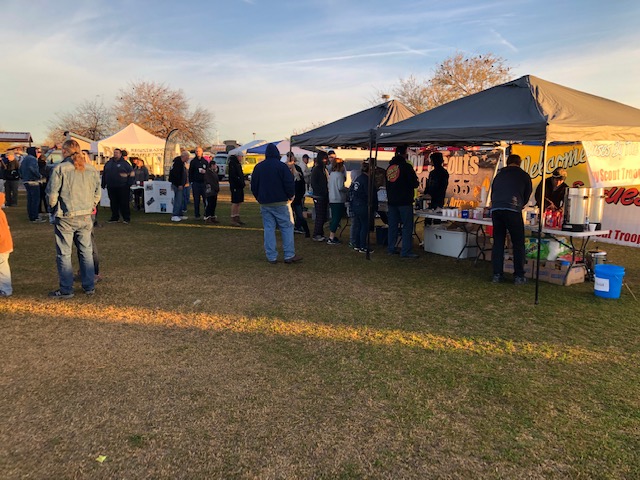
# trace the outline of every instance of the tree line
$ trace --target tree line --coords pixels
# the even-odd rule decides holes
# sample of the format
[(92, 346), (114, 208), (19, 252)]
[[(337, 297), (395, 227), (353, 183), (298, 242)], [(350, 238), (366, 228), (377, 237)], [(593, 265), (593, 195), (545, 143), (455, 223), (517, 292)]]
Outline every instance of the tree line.
[[(108, 106), (100, 99), (84, 100), (74, 110), (59, 114), (50, 122), (47, 141), (51, 144), (58, 142), (68, 130), (93, 140), (105, 138), (133, 122), (158, 137), (165, 138), (174, 128), (179, 130), (177, 141), (186, 145), (207, 145), (214, 121), (214, 115), (206, 109), (199, 106), (192, 109), (182, 89), (173, 89), (162, 83), (146, 81), (132, 83), (120, 90), (112, 106)], [(436, 65), (433, 75), (425, 78), (418, 78), (412, 74), (399, 80), (389, 90), (392, 96), (407, 106), (413, 113), (418, 114), (454, 100), (508, 81), (511, 69), (504, 58), (491, 53), (479, 55), (467, 55), (458, 52)], [(293, 133), (298, 134), (325, 124), (317, 122), (311, 126)], [(372, 104), (378, 104), (381, 96), (385, 91), (378, 89)]]

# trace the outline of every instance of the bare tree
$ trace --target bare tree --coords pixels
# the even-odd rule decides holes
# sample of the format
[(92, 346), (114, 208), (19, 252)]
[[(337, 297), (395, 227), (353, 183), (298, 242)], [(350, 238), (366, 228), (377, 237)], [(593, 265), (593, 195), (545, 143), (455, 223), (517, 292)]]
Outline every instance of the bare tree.
[(307, 132), (315, 129), (325, 125), (327, 123), (323, 121), (318, 121), (320, 122), (315, 122), (308, 126), (303, 128), (295, 128), (292, 133), (292, 136), (300, 135)]
[(412, 75), (405, 79), (400, 78), (398, 84), (393, 86), (391, 90), (393, 96), (404, 104), (414, 113), (420, 113), (459, 98), (473, 94), (501, 83), (508, 81), (511, 68), (506, 65), (506, 60), (491, 53), (477, 56), (466, 56), (461, 53), (457, 53), (438, 64), (432, 77), (421, 80)]
[(190, 112), (188, 100), (181, 89), (175, 90), (163, 84), (152, 82), (141, 81), (136, 83), (132, 83), (126, 88), (121, 90), (115, 106), (118, 124), (123, 127), (133, 122), (157, 136), (164, 138), (174, 129), (179, 129), (179, 138), (182, 143), (193, 145), (206, 145), (213, 124), (213, 116), (211, 112), (199, 106)]
[(47, 142), (52, 145), (61, 141), (64, 137), (64, 132), (69, 131), (75, 133), (93, 140), (98, 140), (106, 137), (114, 133), (116, 127), (115, 122), (115, 118), (112, 111), (109, 107), (105, 106), (101, 99), (97, 98), (93, 100), (85, 100), (76, 107), (72, 112), (60, 113), (56, 115), (55, 119), (49, 122), (49, 129), (47, 137)]

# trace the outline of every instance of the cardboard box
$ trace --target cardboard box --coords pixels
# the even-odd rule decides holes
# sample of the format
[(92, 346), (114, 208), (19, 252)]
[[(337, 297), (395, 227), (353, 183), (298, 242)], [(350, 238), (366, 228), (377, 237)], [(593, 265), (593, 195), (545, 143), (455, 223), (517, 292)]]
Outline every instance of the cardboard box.
[[(475, 257), (477, 253), (477, 249), (475, 245), (475, 234), (466, 235), (464, 231), (448, 230), (434, 226), (425, 226), (423, 239), (424, 251), (457, 258), (464, 258)], [(463, 249), (465, 245), (465, 239), (468, 247)]]
[[(547, 268), (549, 275), (547, 281), (552, 284), (563, 285), (567, 286), (585, 282), (586, 270), (584, 264), (574, 265), (569, 272), (569, 266), (563, 266), (555, 262), (546, 262), (552, 264), (552, 266)], [(564, 281), (566, 276), (566, 282)]]

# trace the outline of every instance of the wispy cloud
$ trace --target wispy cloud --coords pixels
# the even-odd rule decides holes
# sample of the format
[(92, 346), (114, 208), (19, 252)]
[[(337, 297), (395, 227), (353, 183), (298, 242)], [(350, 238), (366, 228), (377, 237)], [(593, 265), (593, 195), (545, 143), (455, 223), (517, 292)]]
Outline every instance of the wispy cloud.
[(518, 49), (511, 43), (504, 38), (501, 34), (494, 29), (490, 29), (490, 31), (498, 41), (500, 44), (505, 46), (513, 52), (518, 53)]
[(403, 55), (414, 55), (425, 56), (429, 50), (404, 49), (400, 50), (382, 52), (364, 53), (360, 54), (342, 55), (326, 57), (303, 59), (272, 64), (274, 66), (285, 66), (309, 64), (359, 59)]

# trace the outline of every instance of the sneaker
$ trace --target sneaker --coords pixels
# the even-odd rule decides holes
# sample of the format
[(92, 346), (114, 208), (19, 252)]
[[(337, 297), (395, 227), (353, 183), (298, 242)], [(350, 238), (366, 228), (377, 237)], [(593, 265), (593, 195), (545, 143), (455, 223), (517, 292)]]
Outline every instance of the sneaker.
[(295, 263), (299, 262), (303, 260), (303, 258), (297, 255), (295, 255), (292, 257), (284, 260), (284, 263), (289, 264)]
[(277, 264), (277, 259), (273, 260), (268, 260), (267, 259), (268, 263), (273, 264)]
[(294, 227), (294, 234), (303, 234), (305, 233), (304, 230), (300, 229), (295, 229)]
[(53, 298), (64, 299), (68, 299), (73, 297), (74, 293), (73, 292), (67, 293), (63, 293), (59, 290), (54, 290), (56, 291), (49, 292), (48, 296)]
[(97, 274), (94, 277), (94, 283), (98, 283), (98, 282), (102, 281), (103, 277), (101, 275)]
[(124, 224), (128, 224), (131, 222), (129, 221), (123, 220), (122, 224), (123, 223)]
[(520, 277), (516, 276), (515, 278), (514, 276), (514, 285), (523, 285), (527, 283), (527, 278), (525, 277)]
[(313, 240), (319, 242), (324, 242), (326, 239), (327, 238), (321, 235), (317, 235), (313, 237)]
[(492, 283), (501, 283), (504, 279), (503, 275), (501, 274), (494, 274), (492, 278)]
[(351, 242), (349, 242), (348, 245), (349, 248), (355, 249), (357, 248), (355, 244)]
[(116, 219), (116, 220), (111, 219), (106, 222), (108, 223), (117, 223), (120, 221)]
[(205, 223), (207, 223), (211, 217), (209, 216), (204, 216), (203, 219)]
[(355, 250), (357, 251), (357, 252), (365, 254), (368, 252), (370, 254), (374, 253), (374, 251), (372, 250), (368, 250), (365, 248), (359, 248)]
[(419, 257), (419, 255), (415, 253), (409, 253), (405, 255), (401, 255), (401, 258), (414, 259), (420, 258)]
[(327, 240), (327, 244), (332, 245), (337, 245), (341, 243), (339, 239), (335, 237), (333, 239), (329, 239)]
[(95, 294), (95, 289), (90, 289), (92, 290), (85, 290), (84, 293), (89, 296)]
[(178, 216), (172, 216), (171, 219), (171, 221), (176, 222), (180, 222), (182, 219), (182, 217)]
[(181, 221), (182, 220), (188, 220), (188, 216), (183, 215), (179, 217)]

